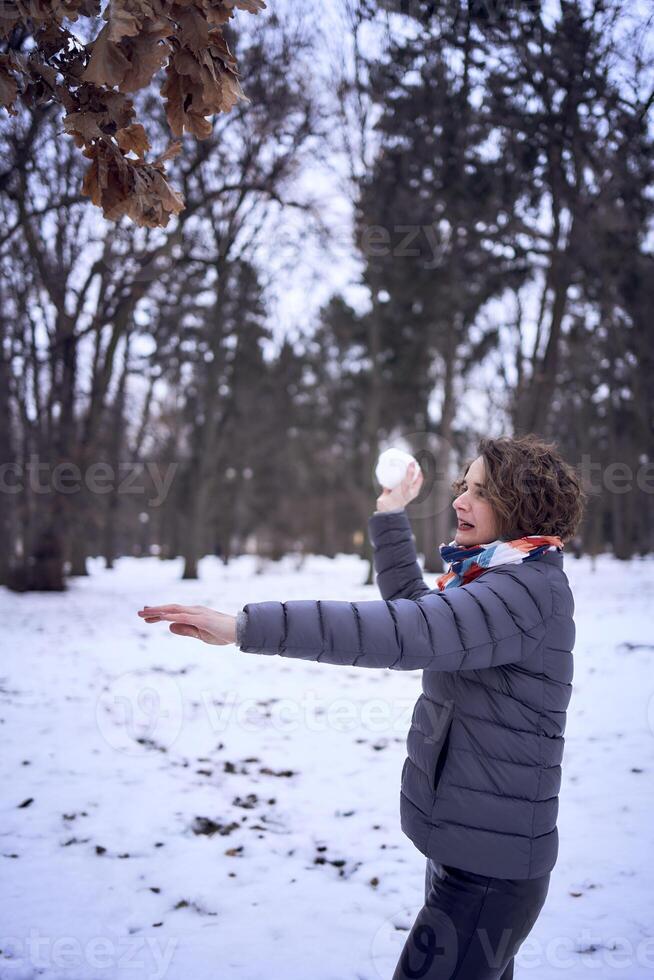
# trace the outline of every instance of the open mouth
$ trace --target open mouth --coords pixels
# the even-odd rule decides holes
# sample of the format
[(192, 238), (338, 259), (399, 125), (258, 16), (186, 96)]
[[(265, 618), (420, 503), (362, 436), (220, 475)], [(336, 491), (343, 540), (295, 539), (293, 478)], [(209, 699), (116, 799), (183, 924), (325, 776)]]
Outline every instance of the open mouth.
[(475, 526), (467, 522), (460, 520), (459, 520), (457, 525), (459, 530), (465, 530), (470, 529), (474, 527)]

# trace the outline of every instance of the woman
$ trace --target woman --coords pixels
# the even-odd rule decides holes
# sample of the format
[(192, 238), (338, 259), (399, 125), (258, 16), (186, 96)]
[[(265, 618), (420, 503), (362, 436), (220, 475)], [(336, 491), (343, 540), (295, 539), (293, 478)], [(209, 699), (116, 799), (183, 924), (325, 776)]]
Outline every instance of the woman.
[(422, 692), (414, 708), (401, 780), (400, 809), (402, 829), (426, 857), (425, 900), (406, 941), (392, 980), (511, 980), (515, 954), (541, 913), (558, 853), (557, 818), (566, 711), (571, 696), (575, 632), (573, 599), (563, 567), (562, 549), (581, 523), (584, 496), (578, 476), (552, 445), (531, 436), (480, 440), (477, 456), (455, 484), (456, 535), (440, 552), (450, 567), (431, 590), (421, 575), (405, 505), (419, 494), (423, 475), (411, 471), (398, 489), (381, 493), (368, 525), (382, 600), (357, 602), (300, 600), (250, 603), (234, 618), (203, 607), (146, 607), (138, 613), (148, 622), (171, 621), (171, 631), (217, 644), (238, 643), (242, 651), (354, 666), (422, 670)]

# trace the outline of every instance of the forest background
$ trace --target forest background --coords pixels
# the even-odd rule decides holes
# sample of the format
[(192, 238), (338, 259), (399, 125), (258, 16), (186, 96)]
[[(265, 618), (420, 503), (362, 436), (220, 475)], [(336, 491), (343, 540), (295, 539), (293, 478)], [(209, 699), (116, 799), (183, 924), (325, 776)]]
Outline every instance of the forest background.
[[(416, 453), (426, 475), (425, 487), (409, 511), (426, 570), (441, 571), (437, 545), (452, 538), (451, 484), (483, 435), (534, 432), (554, 441), (584, 477), (590, 500), (574, 553), (609, 553), (622, 560), (651, 553), (654, 543), (654, 307), (652, 105), (654, 98), (652, 11), (644, 3), (610, 0), (514, 3), (347, 1), (329, 5), (275, 0), (255, 17), (242, 14), (224, 29), (249, 100), (216, 117), (210, 137), (182, 136), (183, 152), (167, 164), (170, 184), (184, 193), (185, 206), (163, 229), (106, 220), (81, 191), (87, 164), (62, 126), (61, 109), (53, 104), (0, 113), (0, 582), (13, 589), (64, 588), (68, 577), (86, 575), (88, 557), (102, 555), (110, 568), (119, 555), (183, 556), (184, 578), (196, 578), (201, 556), (256, 553), (264, 564), (288, 554), (371, 554), (365, 526), (375, 500), (374, 467), (379, 450), (398, 444)], [(171, 141), (158, 93), (144, 88), (134, 99), (156, 151)]]

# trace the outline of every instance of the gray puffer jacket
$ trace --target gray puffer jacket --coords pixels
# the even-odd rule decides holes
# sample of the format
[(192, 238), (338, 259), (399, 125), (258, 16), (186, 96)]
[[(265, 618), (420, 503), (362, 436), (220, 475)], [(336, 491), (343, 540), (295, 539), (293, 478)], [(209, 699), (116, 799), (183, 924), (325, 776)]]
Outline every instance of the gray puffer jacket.
[(422, 853), (440, 863), (494, 877), (523, 879), (541, 876), (554, 868), (558, 853), (557, 815), (567, 707), (571, 698), (575, 633), (573, 600), (560, 552), (547, 552), (533, 560), (490, 568), (470, 583), (443, 592), (427, 587), (418, 564), (414, 539), (407, 513), (402, 512), (372, 514), (368, 524), (381, 600), (352, 602), (325, 600), (267, 601), (247, 604), (239, 616), (238, 641), (242, 651), (354, 666), (422, 671), (422, 692), (413, 711), (401, 781), (400, 812), (402, 829)]

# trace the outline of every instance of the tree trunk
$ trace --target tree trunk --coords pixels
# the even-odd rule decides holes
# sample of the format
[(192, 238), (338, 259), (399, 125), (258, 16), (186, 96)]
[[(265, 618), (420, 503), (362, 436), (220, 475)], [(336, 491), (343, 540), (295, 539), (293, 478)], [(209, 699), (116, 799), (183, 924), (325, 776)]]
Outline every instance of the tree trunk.
[(195, 490), (190, 499), (185, 522), (185, 530), (183, 552), (184, 561), (183, 580), (198, 578), (198, 566), (199, 542), (203, 509), (203, 502), (200, 498), (204, 496), (201, 485)]
[[(16, 534), (16, 508), (15, 503), (16, 495), (8, 490), (16, 480), (14, 474), (3, 472), (0, 479), (4, 485), (1, 490), (3, 499), (0, 508), (0, 585), (6, 585), (11, 564), (15, 554)], [(15, 463), (15, 455), (13, 449), (11, 435), (11, 421), (9, 395), (9, 364), (3, 355), (2, 336), (0, 333), (0, 466), (4, 469), (5, 465)]]
[(40, 533), (38, 541), (32, 555), (33, 563), (29, 569), (29, 589), (37, 591), (64, 591), (66, 587), (63, 571), (63, 552), (60, 535), (54, 527), (47, 527)]
[(88, 576), (88, 570), (86, 562), (88, 552), (87, 549), (87, 536), (82, 533), (83, 525), (78, 525), (69, 547), (69, 556), (70, 566), (69, 575), (79, 577)]
[(368, 520), (375, 507), (372, 476), (379, 450), (379, 430), (382, 380), (379, 366), (380, 346), (380, 330), (379, 313), (376, 296), (373, 296), (373, 309), (368, 322), (368, 352), (371, 363), (371, 370), (369, 376), (369, 388), (365, 408), (363, 451), (361, 457), (361, 491), (359, 513), (364, 530), (363, 557), (368, 563), (367, 575), (364, 584), (369, 585), (375, 584), (375, 573), (372, 543), (367, 532)]
[(102, 548), (105, 561), (105, 569), (114, 569), (114, 560), (116, 553), (116, 537), (115, 533), (116, 523), (116, 504), (114, 501), (115, 496), (112, 492), (111, 498), (108, 503), (107, 512), (103, 532), (103, 543)]
[(441, 573), (443, 569), (443, 563), (438, 549), (441, 543), (448, 543), (451, 537), (452, 517), (451, 505), (452, 451), (452, 429), (455, 415), (454, 382), (456, 359), (456, 346), (453, 342), (445, 354), (442, 412), (438, 430), (438, 457), (436, 463), (436, 478), (434, 488), (434, 518), (428, 521), (432, 537), (429, 550), (425, 552), (425, 571)]

